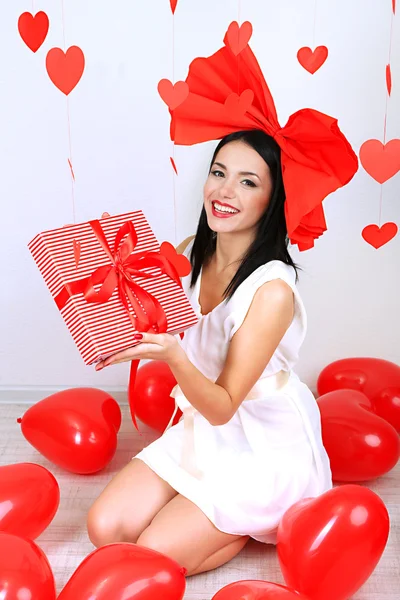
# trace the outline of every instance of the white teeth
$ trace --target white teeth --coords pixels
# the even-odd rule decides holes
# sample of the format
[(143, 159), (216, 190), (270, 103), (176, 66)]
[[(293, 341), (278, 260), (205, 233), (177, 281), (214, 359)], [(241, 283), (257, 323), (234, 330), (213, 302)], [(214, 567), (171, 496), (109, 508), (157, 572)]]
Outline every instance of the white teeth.
[(214, 202), (214, 209), (218, 211), (219, 212), (231, 213), (234, 214), (240, 212), (237, 210), (233, 209), (219, 205), (218, 203)]

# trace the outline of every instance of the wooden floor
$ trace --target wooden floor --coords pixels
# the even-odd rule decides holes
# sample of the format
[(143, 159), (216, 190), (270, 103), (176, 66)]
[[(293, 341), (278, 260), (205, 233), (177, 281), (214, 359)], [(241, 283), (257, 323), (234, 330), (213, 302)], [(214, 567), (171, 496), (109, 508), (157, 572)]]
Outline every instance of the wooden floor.
[[(60, 486), (61, 498), (59, 511), (47, 530), (37, 539), (37, 543), (47, 555), (53, 570), (59, 592), (84, 558), (94, 549), (88, 538), (85, 526), (86, 514), (93, 501), (99, 494), (113, 475), (119, 470), (138, 452), (155, 438), (155, 434), (143, 426), (143, 436), (139, 436), (133, 429), (127, 407), (123, 407), (123, 421), (120, 433), (117, 453), (110, 465), (102, 473), (92, 476), (79, 476), (68, 473), (51, 464), (26, 442), (16, 421), (27, 409), (27, 405), (0, 404), (0, 465), (24, 462), (34, 462), (48, 468), (56, 477)], [(391, 532), (388, 546), (375, 572), (364, 586), (353, 598), (357, 600), (400, 600), (400, 462), (395, 469), (384, 477), (368, 485), (380, 495), (388, 508), (391, 518)], [(193, 577), (188, 579), (185, 600), (210, 600), (218, 590), (229, 583), (244, 579), (260, 579), (284, 584), (274, 547), (251, 541), (238, 557), (223, 567), (211, 572)]]

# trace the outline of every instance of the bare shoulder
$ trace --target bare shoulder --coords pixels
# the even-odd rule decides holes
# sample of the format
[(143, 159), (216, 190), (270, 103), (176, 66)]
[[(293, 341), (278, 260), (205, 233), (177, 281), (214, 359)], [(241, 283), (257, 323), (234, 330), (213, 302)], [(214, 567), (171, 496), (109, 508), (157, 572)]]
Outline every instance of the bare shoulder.
[(195, 237), (194, 235), (188, 237), (184, 240), (176, 247), (176, 252), (181, 255), (189, 244)]

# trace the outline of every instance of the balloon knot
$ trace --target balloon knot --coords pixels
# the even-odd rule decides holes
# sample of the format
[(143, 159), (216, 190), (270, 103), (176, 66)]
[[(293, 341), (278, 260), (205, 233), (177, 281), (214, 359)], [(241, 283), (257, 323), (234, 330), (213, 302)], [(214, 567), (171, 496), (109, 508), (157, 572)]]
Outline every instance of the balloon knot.
[(17, 423), (20, 423), (18, 424), (22, 423), (22, 418), (17, 418)]
[(182, 567), (180, 571), (183, 575), (184, 576), (186, 576), (187, 572), (187, 569), (184, 567)]

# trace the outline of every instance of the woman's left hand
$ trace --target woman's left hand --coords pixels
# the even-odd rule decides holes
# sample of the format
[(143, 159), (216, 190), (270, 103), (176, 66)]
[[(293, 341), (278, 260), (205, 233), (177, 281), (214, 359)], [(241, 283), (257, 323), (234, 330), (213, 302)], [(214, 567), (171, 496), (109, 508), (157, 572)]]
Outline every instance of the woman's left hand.
[(151, 359), (164, 361), (169, 364), (174, 364), (185, 356), (185, 353), (179, 344), (178, 340), (171, 334), (154, 334), (146, 332), (142, 334), (135, 334), (135, 339), (140, 339), (141, 343), (135, 346), (119, 352), (108, 357), (104, 360), (97, 363), (95, 369), (98, 371), (107, 366), (138, 359)]

